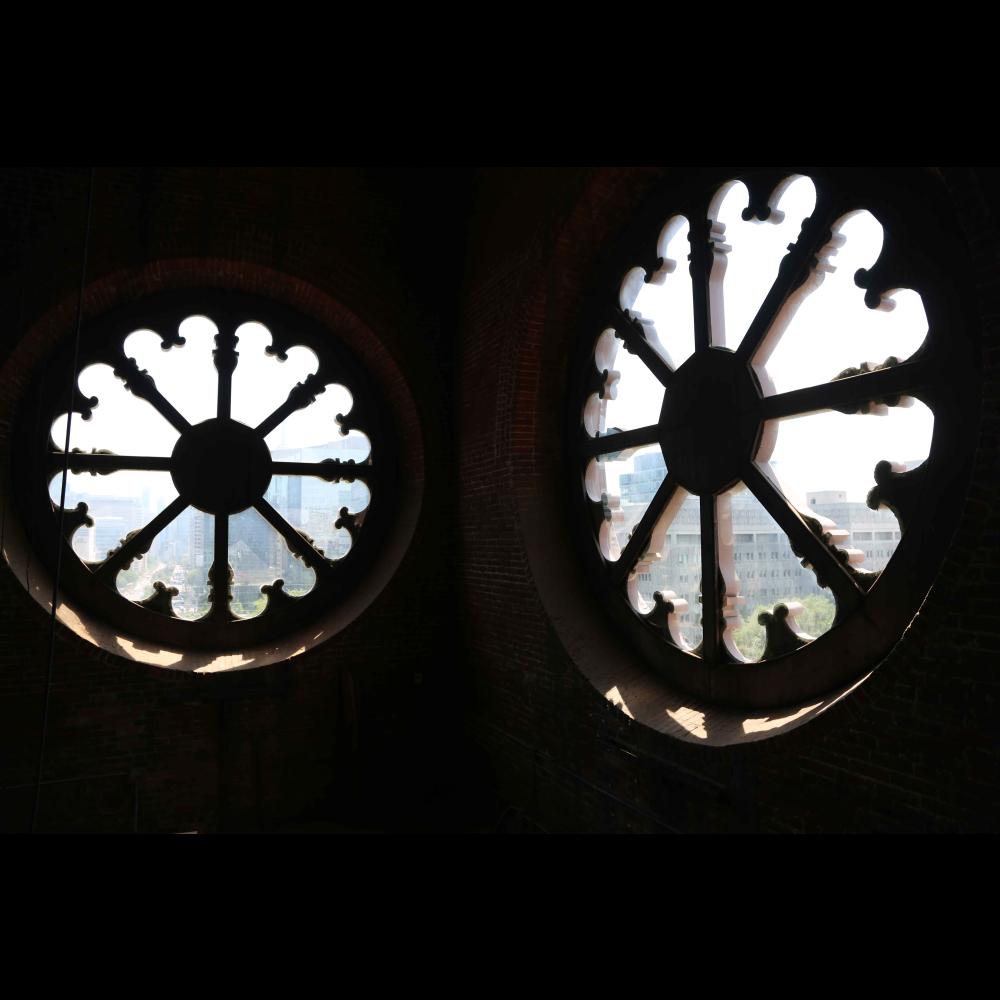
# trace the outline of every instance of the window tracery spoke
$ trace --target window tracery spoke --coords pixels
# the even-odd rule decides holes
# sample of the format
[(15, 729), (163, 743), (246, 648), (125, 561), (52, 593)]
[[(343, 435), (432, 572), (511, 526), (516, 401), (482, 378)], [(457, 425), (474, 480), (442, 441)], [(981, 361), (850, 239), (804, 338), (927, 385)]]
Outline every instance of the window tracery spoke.
[(585, 437), (580, 445), (583, 456), (590, 458), (600, 455), (619, 453), (655, 443), (659, 440), (659, 425), (648, 425), (647, 426), (600, 436), (595, 438)]
[(622, 340), (626, 350), (640, 358), (657, 380), (666, 388), (674, 372), (664, 359), (660, 356), (647, 339), (642, 323), (623, 310), (615, 309), (611, 317), (611, 324), (617, 337)]
[(290, 391), (285, 401), (254, 429), (261, 437), (265, 437), (273, 431), (280, 423), (297, 410), (306, 408), (316, 401), (316, 397), (326, 391), (327, 380), (318, 373), (312, 373), (307, 376), (304, 381), (295, 385)]
[[(935, 268), (952, 254), (948, 233), (889, 208), (893, 182), (879, 177), (871, 210), (865, 207), (863, 173), (803, 172), (751, 168), (735, 175), (710, 170), (684, 189), (665, 180), (608, 252), (579, 340), (568, 413), (581, 560), (613, 623), (630, 634), (648, 667), (694, 697), (733, 706), (773, 707), (825, 695), (872, 666), (894, 643), (932, 578), (947, 539), (933, 529), (945, 504), (957, 510), (963, 488), (950, 456), (968, 458), (969, 435), (949, 433), (977, 380), (968, 369), (969, 331), (948, 286), (936, 287)], [(905, 182), (902, 211), (919, 207), (921, 185)], [(877, 414), (886, 420), (846, 419)]]
[[(130, 304), (90, 322), (77, 345), (54, 356), (52, 365), (67, 378), (39, 378), (31, 411), (22, 416), (25, 461), (30, 461), (31, 485), (25, 492), (33, 540), (61, 558), (60, 592), (125, 632), (165, 645), (231, 651), (264, 642), (327, 614), (348, 597), (389, 536), (396, 468), (372, 457), (391, 454), (392, 430), (382, 422), (376, 388), (348, 347), (331, 331), (279, 305), (227, 290), (159, 294), (145, 312)], [(269, 358), (291, 363), (278, 373)], [(163, 361), (159, 351), (181, 347)], [(86, 422), (100, 406), (97, 422)], [(61, 490), (64, 469), (71, 474)]]
[(813, 214), (805, 220), (797, 240), (789, 246), (788, 252), (781, 260), (773, 283), (739, 345), (735, 353), (745, 361), (751, 361), (789, 297), (808, 279), (817, 262), (816, 256), (832, 236), (824, 214), (815, 209)]
[(272, 475), (312, 476), (321, 478), (328, 482), (353, 482), (357, 480), (368, 483), (372, 474), (371, 466), (367, 463), (357, 463), (352, 459), (347, 460), (335, 459), (325, 459), (319, 462), (272, 461), (271, 466)]
[(918, 394), (932, 384), (936, 368), (926, 361), (893, 364), (866, 372), (859, 370), (854, 374), (837, 377), (830, 382), (766, 397), (762, 401), (762, 415), (764, 419), (774, 419), (804, 414), (827, 409), (849, 414), (864, 411), (868, 403), (882, 403), (895, 406), (903, 395)]
[(100, 564), (94, 572), (95, 578), (112, 587), (118, 572), (129, 565), (134, 559), (148, 551), (155, 537), (188, 507), (188, 501), (182, 497), (177, 497), (155, 517), (142, 528), (127, 535), (118, 548), (111, 553), (105, 561)]
[(290, 550), (304, 562), (307, 566), (315, 571), (318, 579), (330, 577), (332, 570), (328, 561), (310, 542), (303, 534), (292, 526), (266, 499), (261, 499), (254, 503), (255, 508), (285, 540)]
[(212, 351), (214, 364), (218, 373), (217, 410), (217, 417), (221, 419), (229, 419), (231, 414), (232, 382), (233, 374), (238, 362), (238, 353), (235, 349), (238, 339), (233, 330), (221, 331), (215, 335), (216, 348)]
[(691, 224), (689, 238), (691, 247), (689, 271), (692, 283), (692, 300), (694, 320), (694, 340), (696, 353), (712, 347), (712, 328), (710, 303), (712, 272), (715, 265), (715, 253), (713, 247), (713, 223), (703, 212), (695, 215)]
[(800, 512), (791, 505), (765, 472), (753, 462), (748, 462), (744, 470), (743, 481), (787, 536), (796, 555), (810, 564), (820, 586), (830, 586), (837, 601), (838, 615), (844, 616), (859, 605), (863, 593), (844, 565), (823, 538), (811, 529)]
[(708, 663), (715, 664), (719, 657), (720, 631), (720, 612), (716, 499), (714, 495), (706, 494), (700, 497), (701, 571), (702, 632), (701, 657)]
[(214, 549), (213, 562), (209, 571), (210, 597), (211, 606), (208, 617), (216, 620), (233, 621), (237, 618), (230, 607), (233, 598), (232, 591), (233, 572), (229, 562), (229, 517), (225, 515), (216, 515), (214, 527)]
[[(95, 449), (90, 452), (73, 451), (70, 455), (68, 465), (70, 472), (76, 474), (88, 472), (94, 475), (106, 475), (117, 471), (132, 470), (155, 471), (170, 471), (172, 459), (168, 456), (124, 456), (102, 449)], [(61, 470), (65, 459), (65, 452), (50, 452), (48, 458), (50, 470), (54, 471)]]
[(116, 377), (121, 380), (128, 391), (149, 403), (180, 433), (190, 428), (190, 423), (156, 387), (154, 379), (144, 370), (140, 370), (135, 360), (126, 356), (122, 350), (110, 357), (109, 362)]
[(668, 474), (660, 485), (633, 531), (629, 540), (619, 559), (610, 565), (610, 570), (615, 583), (621, 583), (631, 571), (648, 546), (654, 528), (660, 516), (675, 494), (678, 486), (675, 480)]

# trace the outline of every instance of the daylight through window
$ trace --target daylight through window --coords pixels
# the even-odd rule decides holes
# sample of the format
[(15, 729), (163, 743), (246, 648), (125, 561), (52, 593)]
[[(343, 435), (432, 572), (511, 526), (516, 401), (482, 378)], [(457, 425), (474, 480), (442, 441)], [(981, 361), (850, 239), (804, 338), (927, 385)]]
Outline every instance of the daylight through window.
[(594, 324), (578, 446), (585, 499), (601, 565), (600, 580), (664, 646), (717, 665), (773, 660), (803, 649), (844, 622), (870, 599), (909, 527), (906, 514), (919, 508), (912, 486), (924, 474), (935, 433), (935, 386), (947, 377), (928, 360), (934, 338), (919, 288), (877, 286), (885, 260), (885, 229), (875, 214), (798, 174), (751, 189), (741, 181), (724, 182), (709, 199), (661, 220), (656, 244), (632, 247), (634, 266), (620, 274), (620, 292)]
[[(52, 402), (40, 460), (50, 518), (36, 517), (40, 538), (61, 522), (73, 555), (65, 575), (69, 588), (109, 618), (131, 625), (131, 633), (231, 648), (275, 632), (341, 600), (355, 582), (372, 550), (365, 537), (380, 500), (378, 422), (363, 373), (347, 352), (311, 324), (277, 307), (230, 293), (193, 293), (126, 310), (126, 315), (106, 321), (85, 338), (74, 397)], [(72, 410), (64, 513), (60, 513), (67, 421)]]

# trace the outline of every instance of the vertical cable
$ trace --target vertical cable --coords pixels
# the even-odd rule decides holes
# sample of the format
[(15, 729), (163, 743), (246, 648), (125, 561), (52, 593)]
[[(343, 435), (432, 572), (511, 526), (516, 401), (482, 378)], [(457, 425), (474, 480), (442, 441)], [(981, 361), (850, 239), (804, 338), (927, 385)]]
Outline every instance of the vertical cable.
[[(34, 221), (34, 207), (36, 192), (37, 171), (29, 171), (30, 182), (26, 215), (21, 229), (22, 255), (19, 265), (20, 279), (19, 283), (17, 313), (15, 329), (19, 336), (24, 328), (25, 304), (27, 297), (27, 275), (30, 269), (30, 263), (32, 239), (32, 228)], [(6, 560), (5, 548), (6, 534), (6, 519), (8, 499), (12, 492), (13, 486), (12, 477), (8, 487), (0, 490), (2, 497), (2, 508), (0, 508), (0, 558)], [(30, 590), (28, 578), (28, 567), (25, 569), (25, 586)], [(13, 440), (9, 443), (13, 451)]]
[(41, 732), (36, 773), (35, 792), (31, 818), (30, 831), (35, 833), (39, 806), (53, 667), (58, 593), (64, 543), (63, 539), (74, 393), (77, 384), (82, 320), (82, 308), (84, 295), (91, 228), (95, 168), (91, 167), (89, 175), (86, 216), (84, 229), (82, 255), (76, 312), (74, 349), (69, 388), (69, 403), (66, 428), (60, 498), (60, 507), (56, 553), (56, 562), (52, 593), (47, 668), (44, 696)]

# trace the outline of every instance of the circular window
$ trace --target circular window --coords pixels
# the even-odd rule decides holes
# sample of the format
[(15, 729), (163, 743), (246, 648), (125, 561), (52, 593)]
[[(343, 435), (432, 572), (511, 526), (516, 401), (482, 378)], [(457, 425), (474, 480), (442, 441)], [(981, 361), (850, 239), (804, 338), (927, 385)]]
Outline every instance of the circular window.
[[(83, 327), (78, 362), (69, 346), (49, 364), (19, 414), (14, 488), (32, 546), (59, 576), (61, 589), (80, 607), (127, 635), (183, 649), (237, 650), (271, 641), (339, 606), (365, 576), (380, 550), (391, 518), (395, 487), (394, 453), (374, 387), (351, 352), (319, 324), (281, 305), (239, 293), (208, 290), (157, 294), (107, 314)], [(68, 394), (74, 369), (79, 373), (72, 396)]]
[(874, 667), (900, 637), (928, 591), (953, 532), (968, 480), (979, 390), (969, 335), (956, 283), (944, 278), (955, 265), (949, 239), (906, 193), (851, 175), (762, 171), (715, 178), (655, 195), (607, 257), (592, 293), (571, 423), (572, 448), (579, 476), (573, 490), (589, 574), (610, 613), (656, 671), (697, 698), (733, 707), (775, 707), (832, 692)]

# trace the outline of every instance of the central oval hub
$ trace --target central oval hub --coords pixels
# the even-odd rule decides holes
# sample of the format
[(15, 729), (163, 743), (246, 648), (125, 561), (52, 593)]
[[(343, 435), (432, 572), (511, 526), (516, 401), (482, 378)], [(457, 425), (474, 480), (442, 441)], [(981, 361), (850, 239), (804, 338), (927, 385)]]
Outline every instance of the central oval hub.
[(245, 425), (227, 418), (215, 418), (191, 427), (181, 435), (173, 451), (171, 461), (171, 475), (178, 493), (199, 510), (216, 515), (233, 514), (246, 509), (263, 496), (271, 478), (271, 455), (262, 437)]
[(712, 348), (694, 354), (675, 372), (666, 389), (659, 422), (660, 444), (668, 471), (684, 489), (697, 495), (720, 493), (742, 479), (745, 463), (753, 458), (760, 438), (760, 394), (748, 365), (727, 349)]

